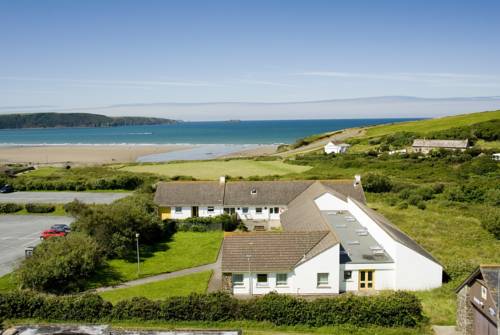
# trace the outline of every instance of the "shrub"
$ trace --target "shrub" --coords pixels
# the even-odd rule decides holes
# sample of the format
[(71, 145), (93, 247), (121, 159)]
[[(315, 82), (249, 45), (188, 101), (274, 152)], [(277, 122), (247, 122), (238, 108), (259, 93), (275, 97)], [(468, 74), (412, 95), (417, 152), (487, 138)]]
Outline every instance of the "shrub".
[(417, 204), (423, 201), (423, 197), (417, 194), (412, 194), (407, 200), (410, 205), (417, 206)]
[(368, 173), (363, 179), (363, 187), (366, 191), (376, 193), (389, 192), (392, 188), (392, 183), (388, 177), (383, 175), (372, 173)]
[(49, 292), (58, 292), (77, 291), (83, 287), (85, 279), (91, 275), (101, 263), (101, 258), (98, 249), (97, 243), (91, 238), (82, 234), (72, 233), (67, 236), (59, 238), (52, 238), (41, 243), (35, 250), (32, 257), (26, 258), (22, 263), (16, 272), (17, 279), (22, 288), (27, 288)]
[(54, 212), (55, 210), (55, 206), (50, 204), (29, 203), (28, 203), (25, 206), (27, 212), (32, 213), (47, 213)]
[(500, 239), (500, 209), (492, 207), (483, 212), (481, 217), (482, 217), (481, 221), (483, 228), (487, 230), (494, 235), (496, 239)]
[(67, 213), (75, 217), (77, 217), (81, 215), (84, 215), (90, 211), (90, 206), (76, 199), (74, 201), (67, 203), (63, 206), (66, 213)]
[(291, 296), (273, 293), (260, 297), (240, 301), (226, 293), (194, 294), (184, 297), (173, 297), (155, 302), (145, 298), (136, 298), (122, 301), (113, 306), (103, 301), (100, 297), (90, 294), (79, 296), (53, 296), (38, 294), (31, 292), (13, 292), (0, 295), (0, 314), (8, 318), (32, 318), (56, 320), (87, 321), (97, 321), (101, 320), (112, 321), (126, 320), (151, 321), (206, 321), (210, 322), (234, 320), (243, 320), (266, 321), (276, 325), (305, 325), (313, 327), (346, 324), (361, 326), (379, 326), (392, 327), (396, 326), (415, 327), (424, 320), (421, 303), (413, 293), (399, 291), (382, 293), (376, 296), (361, 296), (346, 294), (333, 298), (323, 298), (311, 301)]
[[(209, 217), (191, 217), (183, 220), (179, 220), (178, 225), (180, 230), (186, 231), (188, 230), (199, 231), (203, 231), (212, 230), (219, 225), (224, 231), (234, 231), (240, 225), (240, 221), (237, 215), (222, 214), (217, 216)], [(195, 229), (202, 229), (199, 227), (204, 227), (204, 230), (192, 230)]]
[(396, 207), (399, 209), (407, 209), (408, 207), (408, 203), (406, 202), (402, 202)]
[(10, 213), (14, 213), (19, 211), (23, 209), (23, 206), (19, 204), (13, 203), (4, 203), (0, 204), (0, 213), (6, 213), (6, 214)]
[(416, 207), (422, 210), (425, 210), (426, 208), (426, 203), (423, 201), (421, 201), (417, 203)]

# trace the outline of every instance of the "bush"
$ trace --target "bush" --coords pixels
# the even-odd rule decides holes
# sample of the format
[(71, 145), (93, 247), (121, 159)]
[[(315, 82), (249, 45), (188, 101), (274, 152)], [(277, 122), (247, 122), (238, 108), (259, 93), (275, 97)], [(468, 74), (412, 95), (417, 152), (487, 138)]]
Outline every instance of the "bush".
[(55, 206), (50, 204), (29, 203), (28, 203), (25, 206), (27, 212), (32, 213), (47, 213), (54, 212), (55, 210)]
[(368, 173), (363, 179), (363, 187), (366, 191), (376, 193), (389, 192), (392, 188), (392, 183), (388, 177), (383, 175), (372, 173)]
[(426, 203), (423, 201), (421, 201), (417, 203), (416, 207), (422, 210), (425, 210), (426, 208)]
[(77, 291), (84, 287), (85, 281), (96, 269), (101, 263), (101, 258), (98, 249), (97, 243), (91, 238), (82, 234), (72, 233), (65, 237), (55, 237), (45, 241), (38, 246), (35, 250), (32, 257), (26, 258), (15, 273), (21, 287), (48, 292), (55, 292), (59, 293), (71, 291)]
[(23, 206), (19, 204), (13, 203), (3, 203), (1, 204), (0, 205), (0, 213), (5, 213), (5, 214), (18, 212), (19, 211), (23, 209)]
[(67, 213), (75, 217), (79, 217), (81, 215), (86, 215), (90, 210), (90, 206), (76, 199), (74, 201), (67, 203), (63, 206), (66, 213)]
[(233, 231), (239, 227), (240, 221), (237, 215), (222, 214), (217, 216), (209, 217), (191, 217), (183, 220), (179, 220), (178, 223), (179, 230), (184, 231), (204, 231), (213, 230), (218, 226), (225, 231)]
[(157, 242), (166, 236), (162, 223), (157, 212), (157, 208), (152, 201), (150, 195), (144, 194), (140, 194), (127, 197), (119, 200), (109, 205), (98, 205), (90, 206), (87, 210), (83, 210), (72, 225), (73, 230), (83, 232), (95, 238), (101, 249), (106, 255), (112, 257), (116, 256), (121, 257), (126, 257), (131, 251), (135, 250), (135, 238), (136, 232), (140, 234), (141, 243), (146, 244), (152, 244)]
[(408, 207), (408, 203), (406, 202), (402, 202), (396, 207), (399, 209), (407, 209)]
[(399, 291), (382, 293), (376, 296), (361, 296), (346, 294), (333, 298), (323, 298), (311, 301), (291, 296), (273, 293), (246, 300), (239, 300), (225, 293), (195, 294), (185, 297), (173, 297), (155, 302), (145, 298), (136, 298), (122, 301), (113, 306), (103, 301), (100, 297), (90, 294), (79, 296), (51, 296), (26, 292), (13, 292), (0, 295), (0, 314), (12, 319), (29, 318), (78, 321), (118, 321), (125, 320), (148, 321), (206, 321), (210, 322), (236, 320), (266, 321), (276, 325), (305, 325), (313, 327), (347, 324), (359, 326), (414, 327), (424, 320), (421, 303), (413, 293)]
[(489, 208), (485, 211), (483, 211), (482, 216), (481, 223), (484, 229), (488, 230), (489, 232), (495, 236), (495, 238), (500, 240), (500, 209), (498, 208), (490, 207), (492, 208)]

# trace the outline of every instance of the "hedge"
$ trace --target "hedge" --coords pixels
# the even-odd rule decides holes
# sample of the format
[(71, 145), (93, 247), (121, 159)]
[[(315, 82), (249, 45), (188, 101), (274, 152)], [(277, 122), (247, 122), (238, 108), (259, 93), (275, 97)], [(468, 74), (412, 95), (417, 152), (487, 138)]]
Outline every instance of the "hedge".
[(13, 203), (4, 203), (0, 204), (0, 213), (4, 213), (5, 214), (10, 213), (14, 213), (19, 211), (23, 209), (23, 206), (19, 204)]
[(54, 212), (55, 210), (55, 206), (50, 204), (26, 203), (25, 207), (28, 213), (47, 213)]
[(109, 321), (128, 320), (151, 321), (218, 321), (241, 320), (266, 321), (279, 325), (304, 325), (316, 327), (349, 323), (358, 326), (369, 326), (373, 325), (389, 327), (415, 327), (424, 321), (421, 303), (415, 295), (407, 292), (388, 292), (373, 296), (361, 296), (346, 294), (336, 297), (311, 300), (273, 293), (245, 300), (239, 300), (226, 293), (194, 294), (184, 297), (172, 297), (164, 300), (154, 301), (143, 298), (136, 298), (122, 301), (113, 306), (97, 295), (91, 294), (64, 296), (54, 296), (24, 291), (18, 291), (0, 294), (0, 320), (9, 319), (34, 318), (48, 320), (79, 321)]

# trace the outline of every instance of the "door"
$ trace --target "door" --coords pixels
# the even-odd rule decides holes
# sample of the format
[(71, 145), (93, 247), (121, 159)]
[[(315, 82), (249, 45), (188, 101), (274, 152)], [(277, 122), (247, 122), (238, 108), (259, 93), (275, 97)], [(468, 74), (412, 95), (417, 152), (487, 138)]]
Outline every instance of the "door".
[(191, 216), (194, 217), (198, 217), (199, 215), (199, 208), (198, 206), (194, 206), (192, 207)]
[(234, 207), (228, 207), (224, 208), (224, 213), (227, 214), (232, 215), (236, 213), (236, 211)]
[(171, 207), (162, 207), (161, 209), (160, 207), (161, 220), (171, 219)]
[(486, 317), (479, 311), (475, 308), (474, 309), (474, 335), (496, 335), (498, 334), (496, 325), (495, 325)]
[(360, 270), (359, 273), (359, 289), (361, 290), (374, 289), (374, 271), (372, 270)]

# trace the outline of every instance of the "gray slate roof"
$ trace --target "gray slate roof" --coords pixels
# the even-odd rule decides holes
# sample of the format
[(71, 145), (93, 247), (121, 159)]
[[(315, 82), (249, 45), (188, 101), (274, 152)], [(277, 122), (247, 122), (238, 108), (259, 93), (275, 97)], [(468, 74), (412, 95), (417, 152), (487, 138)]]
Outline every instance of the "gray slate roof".
[(367, 206), (353, 199), (352, 199), (363, 211), (366, 214), (373, 220), (388, 234), (395, 240), (401, 244), (418, 253), (436, 263), (441, 264), (432, 255), (416, 242), (398, 228), (392, 224), (389, 220), (380, 214), (375, 211), (371, 209)]
[[(316, 181), (240, 181), (221, 183), (214, 181), (178, 181), (176, 182), (163, 182), (158, 184), (154, 200), (157, 205), (164, 206), (193, 206), (210, 205), (243, 206), (287, 205)], [(354, 187), (352, 180), (326, 180), (319, 182), (340, 194), (345, 198), (347, 196), (352, 197), (364, 203), (366, 202), (365, 196), (361, 185)], [(256, 193), (252, 194), (253, 189)]]
[(415, 147), (441, 148), (464, 149), (468, 148), (468, 141), (467, 139), (463, 140), (433, 140), (419, 139), (415, 139), (412, 146)]
[(315, 232), (287, 232), (275, 233), (271, 232), (253, 233), (236, 233), (225, 236), (222, 247), (222, 272), (254, 272), (258, 271), (265, 272), (286, 272), (291, 271), (294, 267), (303, 262), (334, 246), (338, 243), (333, 234), (328, 231), (319, 231)]

